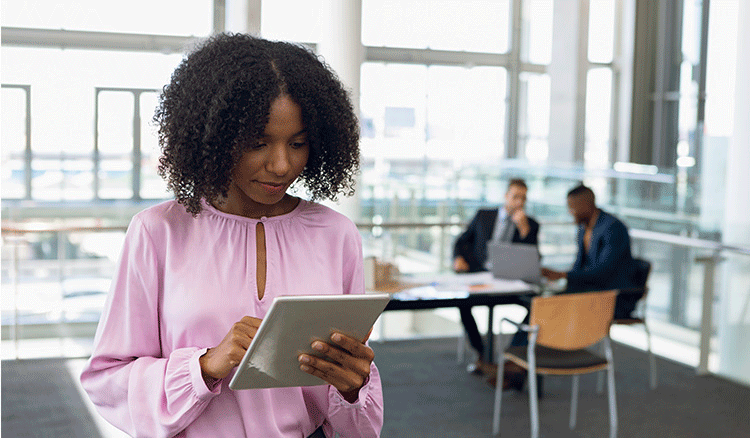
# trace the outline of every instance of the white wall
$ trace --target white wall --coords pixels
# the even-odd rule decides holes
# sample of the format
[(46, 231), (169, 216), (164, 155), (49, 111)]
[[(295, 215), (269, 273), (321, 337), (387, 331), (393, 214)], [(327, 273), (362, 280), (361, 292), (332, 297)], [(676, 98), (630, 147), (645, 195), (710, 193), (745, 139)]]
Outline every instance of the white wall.
[[(750, 32), (750, 1), (739, 1), (738, 21), (734, 118), (734, 127), (727, 154), (725, 220), (723, 231), (723, 240), (726, 245), (750, 246), (750, 163), (750, 82)], [(718, 321), (720, 353), (719, 374), (750, 384), (750, 256), (733, 256), (729, 255), (724, 263), (723, 282), (720, 293), (721, 310)]]

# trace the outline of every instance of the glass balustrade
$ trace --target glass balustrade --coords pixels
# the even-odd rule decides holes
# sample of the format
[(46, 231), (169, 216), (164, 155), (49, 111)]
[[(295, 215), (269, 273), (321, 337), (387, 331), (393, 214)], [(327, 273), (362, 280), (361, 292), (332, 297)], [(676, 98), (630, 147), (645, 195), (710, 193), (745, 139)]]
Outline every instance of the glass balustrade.
[[(4, 359), (49, 356), (86, 356), (90, 351), (95, 328), (103, 306), (124, 236), (125, 226), (108, 226), (74, 227), (55, 224), (25, 224), (21, 227), (13, 227), (6, 223), (3, 227), (2, 271), (2, 354)], [(655, 343), (657, 353), (694, 366), (698, 365), (707, 261), (714, 263), (711, 336), (709, 369), (717, 370), (720, 365), (719, 317), (728, 311), (722, 307), (722, 298), (728, 296), (746, 296), (750, 258), (747, 250), (722, 249), (716, 242), (692, 239), (682, 242), (678, 236), (637, 229), (631, 229), (633, 255), (653, 262), (646, 313), (651, 329), (658, 339)], [(404, 214), (358, 223), (363, 240), (364, 255), (394, 263), (403, 275), (443, 273), (450, 271), (453, 241), (466, 225), (456, 212), (448, 216), (445, 206), (437, 207), (431, 216), (408, 210), (408, 204), (390, 203), (385, 211), (398, 211)], [(384, 315), (380, 323), (387, 326), (378, 331), (374, 339), (461, 334), (457, 310), (451, 308), (432, 311), (398, 312)], [(543, 221), (540, 234), (540, 248), (543, 266), (565, 269), (572, 264), (575, 254), (575, 225), (565, 221)], [(645, 346), (643, 335), (621, 332), (619, 340), (641, 347)], [(523, 309), (497, 309), (495, 325), (503, 315), (523, 319)], [(750, 305), (745, 303), (732, 311), (748, 314)], [(743, 315), (732, 315), (734, 319), (742, 320)], [(481, 326), (486, 318), (476, 319)]]

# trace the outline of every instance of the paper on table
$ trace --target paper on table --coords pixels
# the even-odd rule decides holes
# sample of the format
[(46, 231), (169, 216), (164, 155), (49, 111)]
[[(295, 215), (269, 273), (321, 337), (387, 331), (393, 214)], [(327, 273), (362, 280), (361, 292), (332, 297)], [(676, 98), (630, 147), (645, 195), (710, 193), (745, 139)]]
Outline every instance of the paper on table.
[(494, 279), (484, 284), (479, 284), (470, 286), (469, 293), (482, 293), (486, 292), (505, 293), (510, 293), (525, 292), (532, 288), (530, 284), (525, 282), (522, 280), (518, 280)]
[(404, 277), (404, 282), (419, 284), (424, 284), (438, 288), (442, 290), (455, 289), (465, 290), (468, 286), (489, 283), (492, 279), (492, 274), (488, 272), (473, 273), (457, 274), (453, 273), (443, 274), (416, 275)]
[(416, 298), (460, 298), (472, 293), (508, 293), (527, 292), (532, 286), (521, 280), (494, 279), (490, 272), (480, 272), (478, 273), (456, 274), (424, 275), (408, 277), (409, 282), (425, 284), (427, 286), (414, 287), (398, 294), (401, 299)]
[(404, 300), (431, 299), (449, 299), (466, 298), (470, 293), (466, 290), (455, 290), (457, 289), (449, 290), (439, 290), (434, 286), (421, 286), (408, 289), (395, 294), (399, 299)]

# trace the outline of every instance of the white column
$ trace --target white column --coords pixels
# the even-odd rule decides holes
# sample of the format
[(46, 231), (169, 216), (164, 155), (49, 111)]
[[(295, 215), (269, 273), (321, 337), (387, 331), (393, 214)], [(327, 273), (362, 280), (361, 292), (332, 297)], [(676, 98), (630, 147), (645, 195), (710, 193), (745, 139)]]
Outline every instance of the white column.
[(619, 95), (618, 100), (619, 108), (618, 113), (619, 117), (614, 123), (618, 124), (617, 133), (617, 152), (612, 158), (613, 162), (630, 162), (630, 142), (633, 89), (633, 64), (635, 33), (635, 0), (624, 0), (619, 2), (621, 15), (619, 20), (622, 27), (618, 50), (619, 75), (619, 89), (614, 92)]
[(578, 81), (578, 58), (579, 0), (556, 0), (554, 4), (553, 23), (552, 56), (549, 71), (551, 83), (551, 90), (548, 163), (568, 163), (574, 161), (576, 136), (576, 112)]
[(226, 7), (225, 0), (213, 0), (213, 33), (220, 33), (226, 31)]
[[(750, 76), (750, 2), (739, 0), (734, 115), (734, 127), (727, 154), (723, 239), (726, 245), (750, 247), (750, 171), (750, 104), (750, 84), (747, 80)], [(719, 373), (750, 385), (750, 256), (733, 256), (729, 255), (724, 263), (724, 279), (721, 289), (721, 311), (718, 320), (719, 344), (720, 348)]]
[(226, 18), (226, 30), (232, 32), (244, 32), (258, 37), (261, 33), (261, 10), (262, 0), (225, 0)]
[(245, 32), (257, 36), (261, 35), (261, 14), (262, 0), (245, 0), (246, 9), (244, 15), (246, 21), (245, 28)]
[[(359, 118), (360, 74), (360, 68), (363, 61), (364, 51), (361, 42), (361, 15), (362, 7), (361, 0), (322, 0), (322, 33), (320, 42), (318, 46), (318, 52), (329, 66), (335, 71), (349, 92), (355, 112)], [(359, 209), (358, 194), (351, 197), (340, 197), (337, 203), (326, 203), (331, 207), (355, 221), (359, 215)]]

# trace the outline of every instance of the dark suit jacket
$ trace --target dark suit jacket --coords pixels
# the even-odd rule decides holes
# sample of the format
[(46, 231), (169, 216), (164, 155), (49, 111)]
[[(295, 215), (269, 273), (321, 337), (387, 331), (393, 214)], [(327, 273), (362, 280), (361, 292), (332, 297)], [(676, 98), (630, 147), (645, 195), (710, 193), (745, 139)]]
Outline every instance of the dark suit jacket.
[[(626, 226), (620, 220), (602, 210), (593, 229), (589, 251), (585, 251), (583, 239), (585, 228), (582, 224), (578, 229), (578, 253), (572, 269), (567, 273), (567, 292), (573, 292), (635, 288), (643, 285), (637, 284), (635, 277), (635, 264), (631, 255), (630, 240)], [(625, 317), (632, 311), (637, 301), (643, 294), (618, 295), (616, 306), (616, 317)]]
[[(480, 209), (462, 234), (457, 239), (454, 246), (453, 257), (461, 256), (466, 260), (469, 265), (469, 272), (476, 272), (485, 271), (485, 263), (487, 259), (487, 242), (491, 239), (498, 213), (498, 208), (492, 209)], [(522, 239), (517, 228), (511, 240), (515, 243), (524, 243), (537, 245), (538, 239), (539, 223), (531, 217), (528, 217), (530, 228), (528, 235)]]

